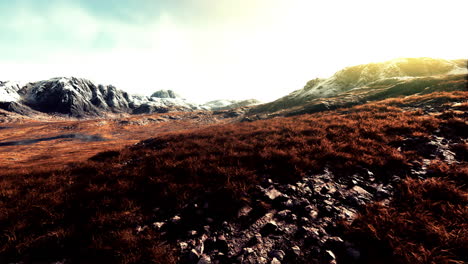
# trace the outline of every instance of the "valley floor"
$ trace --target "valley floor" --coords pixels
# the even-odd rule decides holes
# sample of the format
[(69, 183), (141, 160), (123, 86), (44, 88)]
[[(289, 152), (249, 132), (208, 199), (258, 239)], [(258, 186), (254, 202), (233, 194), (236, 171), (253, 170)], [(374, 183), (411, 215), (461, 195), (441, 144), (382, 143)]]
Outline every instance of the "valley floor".
[(40, 168), (49, 169), (60, 167), (67, 164), (85, 161), (94, 155), (103, 151), (120, 149), (148, 138), (171, 133), (196, 129), (217, 124), (218, 125), (233, 122), (234, 118), (226, 118), (221, 115), (214, 115), (209, 112), (199, 112), (154, 114), (121, 117), (84, 120), (70, 120), (47, 118), (49, 119), (36, 120), (32, 118), (13, 118), (4, 123), (0, 122), (0, 167), (3, 173), (28, 170)]

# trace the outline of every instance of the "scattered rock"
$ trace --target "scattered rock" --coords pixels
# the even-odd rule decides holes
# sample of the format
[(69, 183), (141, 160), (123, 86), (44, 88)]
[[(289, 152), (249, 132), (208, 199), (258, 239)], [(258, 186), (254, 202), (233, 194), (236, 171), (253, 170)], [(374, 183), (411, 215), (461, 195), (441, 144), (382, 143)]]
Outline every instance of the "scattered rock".
[(212, 263), (211, 260), (210, 256), (209, 256), (205, 254), (203, 254), (200, 258), (198, 262), (196, 263), (199, 264), (210, 264)]
[(243, 217), (247, 216), (252, 210), (252, 207), (248, 206), (245, 206), (241, 208), (238, 213), (238, 217)]
[(335, 260), (336, 258), (335, 254), (330, 250), (326, 250), (324, 253), (324, 260), (329, 261)]
[[(256, 190), (249, 199), (253, 202), (243, 206), (238, 210), (237, 216), (218, 224), (214, 221), (214, 215), (210, 215), (210, 205), (207, 200), (187, 207), (188, 212), (182, 212), (167, 221), (172, 224), (179, 224), (176, 228), (185, 228), (186, 235), (178, 245), (186, 259), (191, 259), (188, 263), (306, 263), (311, 258), (315, 258), (316, 263), (336, 263), (336, 252), (345, 258), (355, 262), (361, 257), (360, 252), (352, 246), (347, 245), (337, 234), (340, 232), (336, 224), (341, 221), (352, 221), (361, 207), (381, 197), (391, 197), (393, 182), (385, 184), (377, 181), (367, 180), (373, 175), (352, 175), (353, 179), (335, 179), (330, 170), (323, 174), (305, 177), (294, 184), (279, 184), (267, 178), (260, 184), (256, 186)], [(155, 222), (153, 225), (156, 230), (164, 228), (164, 222)], [(186, 214), (194, 217), (193, 221), (181, 221)]]
[(264, 237), (274, 233), (278, 230), (278, 226), (275, 221), (270, 221), (272, 222), (268, 222), (261, 230), (261, 233)]
[(283, 210), (277, 213), (277, 217), (280, 219), (285, 219), (291, 214), (291, 210)]
[(291, 252), (293, 253), (294, 257), (299, 257), (301, 254), (301, 250), (299, 246), (294, 246), (292, 247), (291, 248)]
[(179, 244), (179, 248), (181, 251), (185, 251), (188, 247), (188, 243), (184, 242), (180, 242)]
[(219, 235), (216, 242), (216, 246), (219, 251), (225, 253), (227, 253), (229, 249), (229, 245), (227, 241), (227, 240), (224, 235)]
[(198, 261), (200, 257), (199, 251), (198, 253), (197, 250), (193, 249), (189, 252), (188, 257), (189, 261), (193, 263), (199, 262)]
[(189, 232), (188, 230), (188, 235), (193, 237), (194, 236), (195, 236), (199, 233), (195, 230), (190, 230)]
[(270, 252), (269, 256), (272, 258), (275, 258), (281, 261), (284, 259), (285, 253), (284, 251), (280, 250), (275, 250), (271, 252)]
[(252, 254), (254, 251), (252, 248), (248, 247), (246, 248), (244, 248), (243, 252), (248, 255), (248, 254)]
[(162, 229), (165, 225), (165, 223), (163, 222), (155, 222), (154, 221), (153, 226), (157, 231), (162, 230)]
[(177, 215), (172, 218), (171, 219), (171, 223), (176, 224), (180, 223), (181, 219), (182, 218), (178, 215)]
[(277, 190), (273, 187), (268, 188), (265, 192), (265, 195), (271, 200), (273, 200), (282, 195), (282, 193)]
[(276, 258), (273, 258), (271, 262), (269, 263), (274, 264), (281, 264), (281, 261)]

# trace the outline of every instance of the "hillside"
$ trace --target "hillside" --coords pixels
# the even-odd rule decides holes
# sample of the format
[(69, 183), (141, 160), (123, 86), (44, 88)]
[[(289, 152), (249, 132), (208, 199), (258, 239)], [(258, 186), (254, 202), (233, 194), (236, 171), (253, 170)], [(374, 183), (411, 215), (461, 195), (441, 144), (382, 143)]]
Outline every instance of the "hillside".
[(468, 72), (466, 60), (448, 60), (425, 58), (408, 58), (392, 60), (380, 63), (373, 63), (349, 67), (335, 73), (332, 77), (324, 79), (315, 79), (308, 82), (305, 87), (275, 101), (253, 108), (250, 114), (269, 114), (273, 113), (288, 114), (296, 114), (319, 111), (361, 104), (369, 101), (380, 100), (388, 98), (406, 96), (414, 94), (425, 94), (437, 91), (467, 90), (467, 76)]
[(124, 263), (432, 263), (467, 263), (466, 206), (468, 195), (465, 184), (467, 175), (467, 92), (454, 91), (383, 100), (352, 107), (290, 117), (280, 117), (252, 122), (216, 124), (159, 134), (128, 147), (99, 153), (85, 161), (63, 166), (59, 163), (40, 170), (29, 169), (3, 172), (1, 176), (0, 223), (4, 229), (0, 246), (0, 262)]

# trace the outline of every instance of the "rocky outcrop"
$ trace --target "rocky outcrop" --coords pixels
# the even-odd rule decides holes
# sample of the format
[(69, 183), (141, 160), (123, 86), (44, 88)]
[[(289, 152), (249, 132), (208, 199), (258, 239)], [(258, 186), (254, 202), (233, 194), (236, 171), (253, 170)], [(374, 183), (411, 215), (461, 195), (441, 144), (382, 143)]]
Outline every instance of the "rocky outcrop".
[(377, 182), (372, 172), (368, 171), (365, 175), (354, 175), (350, 177), (337, 179), (330, 171), (326, 170), (323, 174), (307, 176), (294, 184), (281, 184), (268, 179), (258, 186), (252, 195), (253, 204), (243, 206), (235, 217), (227, 221), (220, 222), (216, 215), (210, 213), (211, 201), (201, 199), (187, 206), (180, 212), (168, 219), (155, 219), (154, 224), (137, 226), (137, 232), (145, 232), (146, 228), (151, 228), (177, 243), (181, 257), (181, 263), (334, 263), (336, 258), (347, 260), (351, 263), (359, 260), (360, 251), (340, 237), (339, 222), (353, 220), (359, 210), (372, 201), (386, 201), (393, 193), (393, 184), (399, 181), (400, 177), (393, 177), (392, 182), (384, 183)]

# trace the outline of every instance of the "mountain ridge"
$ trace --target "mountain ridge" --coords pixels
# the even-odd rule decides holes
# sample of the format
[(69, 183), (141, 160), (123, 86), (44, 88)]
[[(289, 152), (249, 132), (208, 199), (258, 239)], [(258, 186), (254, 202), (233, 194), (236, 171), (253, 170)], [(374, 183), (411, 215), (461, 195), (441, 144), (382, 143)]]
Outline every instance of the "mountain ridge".
[(176, 93), (172, 90), (158, 90), (149, 96), (133, 95), (119, 89), (112, 85), (108, 85), (96, 84), (89, 80), (84, 78), (68, 77), (58, 77), (36, 82), (31, 82), (24, 85), (16, 82), (0, 82), (0, 108), (23, 115), (32, 116), (42, 113), (49, 115), (61, 115), (80, 118), (87, 117), (96, 117), (105, 116), (111, 114), (137, 114), (160, 113), (175, 111), (215, 110), (224, 109), (228, 109), (250, 105), (258, 102), (254, 100), (237, 101), (233, 100), (226, 104), (218, 105), (212, 108), (210, 104), (201, 104), (191, 103)]

